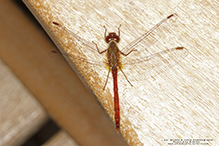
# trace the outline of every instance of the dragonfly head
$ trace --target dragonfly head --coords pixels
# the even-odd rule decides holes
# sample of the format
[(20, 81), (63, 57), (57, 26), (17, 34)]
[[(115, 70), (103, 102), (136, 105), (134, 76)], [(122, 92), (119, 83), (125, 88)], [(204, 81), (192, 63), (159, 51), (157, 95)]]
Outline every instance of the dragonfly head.
[(115, 32), (111, 32), (106, 36), (105, 41), (108, 43), (113, 40), (117, 42), (118, 44), (120, 40), (120, 38)]

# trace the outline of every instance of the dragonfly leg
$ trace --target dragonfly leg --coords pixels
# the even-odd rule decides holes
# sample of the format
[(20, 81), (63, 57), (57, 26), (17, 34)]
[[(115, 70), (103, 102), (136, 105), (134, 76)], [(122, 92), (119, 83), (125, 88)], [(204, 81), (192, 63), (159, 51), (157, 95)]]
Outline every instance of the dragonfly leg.
[(102, 26), (105, 28), (104, 36), (104, 40), (106, 40), (106, 36), (107, 30), (105, 26), (106, 25)]
[(127, 77), (123, 71), (121, 67), (119, 67), (120, 70), (130, 85), (133, 86), (130, 81), (129, 81)]
[(105, 84), (103, 88), (104, 91), (107, 84), (109, 76), (110, 70), (108, 72), (107, 78)]
[(134, 51), (137, 51), (137, 49), (132, 49), (131, 51), (126, 54), (120, 51), (121, 54), (125, 56), (127, 56)]
[(94, 43), (96, 47), (99, 54), (101, 54), (107, 51), (107, 49), (101, 52), (100, 51), (97, 44), (93, 41), (91, 42)]
[(118, 36), (120, 36), (120, 31), (121, 23), (120, 26), (118, 28)]

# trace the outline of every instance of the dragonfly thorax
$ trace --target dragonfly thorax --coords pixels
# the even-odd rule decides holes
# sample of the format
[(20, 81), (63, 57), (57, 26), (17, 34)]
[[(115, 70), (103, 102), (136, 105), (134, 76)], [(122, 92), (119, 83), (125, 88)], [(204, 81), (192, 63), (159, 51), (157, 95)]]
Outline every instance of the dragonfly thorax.
[(114, 40), (112, 40), (108, 43), (110, 47), (116, 47), (117, 46), (117, 42)]
[(120, 53), (118, 48), (117, 46), (117, 42), (115, 40), (111, 40), (108, 44), (109, 44), (109, 46), (107, 50), (107, 54), (109, 65), (113, 71), (114, 70), (117, 69), (119, 62), (119, 54), (120, 56), (119, 52)]

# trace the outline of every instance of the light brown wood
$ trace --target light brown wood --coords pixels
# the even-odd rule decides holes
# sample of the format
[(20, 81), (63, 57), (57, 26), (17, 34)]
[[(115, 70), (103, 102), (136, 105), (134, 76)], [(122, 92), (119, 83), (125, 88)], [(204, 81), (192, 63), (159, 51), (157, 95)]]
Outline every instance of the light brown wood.
[[(102, 26), (106, 25), (109, 32), (113, 31), (117, 31), (117, 27), (122, 23), (121, 34), (122, 41), (119, 45), (121, 49), (132, 40), (144, 33), (151, 28), (162, 19), (173, 13), (177, 13), (178, 19), (171, 25), (166, 27), (163, 34), (159, 38), (154, 47), (147, 48), (150, 49), (159, 51), (179, 46), (183, 46), (189, 50), (189, 55), (178, 64), (167, 71), (157, 76), (139, 83), (134, 81), (134, 87), (130, 87), (121, 74), (119, 82), (119, 89), (121, 113), (121, 131), (129, 145), (165, 145), (168, 143), (163, 139), (171, 139), (195, 138), (199, 137), (204, 138), (212, 138), (214, 141), (210, 143), (217, 143), (219, 134), (217, 130), (218, 120), (215, 116), (218, 115), (218, 78), (218, 28), (218, 2), (214, 1), (191, 1), (187, 0), (179, 1), (134, 1), (88, 1), (84, 2), (80, 1), (50, 1), (41, 2), (30, 0), (29, 5), (33, 7), (33, 12), (42, 19), (41, 23), (49, 33), (48, 28), (53, 32), (52, 37), (59, 47), (61, 51), (72, 52), (72, 53), (79, 52), (81, 56), (92, 55), (77, 51), (83, 49), (74, 39), (70, 34), (51, 24), (53, 20), (65, 26), (89, 42), (94, 41), (102, 48), (106, 48), (103, 38), (104, 30)], [(103, 93), (102, 88), (105, 82), (107, 71), (103, 69), (98, 71), (82, 62), (76, 62), (77, 68), (85, 79), (81, 79), (88, 85), (113, 120), (114, 116), (112, 82), (111, 77), (106, 89)], [(124, 70), (128, 78), (133, 76), (138, 78), (139, 74), (131, 74), (131, 70)], [(93, 60), (98, 61), (99, 57)], [(196, 130), (201, 128), (201, 132)], [(140, 69), (145, 66), (139, 66)], [(172, 32), (167, 35), (168, 31)]]
[(14, 146), (22, 144), (24, 142), (42, 126), (46, 122), (47, 118), (47, 114), (36, 100), (20, 81), (2, 61), (0, 58), (0, 115), (0, 146)]
[(59, 132), (55, 135), (47, 142), (43, 145), (50, 146), (61, 146), (59, 145), (66, 146), (80, 146), (73, 140), (72, 139), (65, 131), (61, 131)]
[(25, 12), (17, 6), (15, 1), (5, 1), (1, 3), (1, 17), (4, 23), (0, 24), (1, 31), (0, 36), (0, 56), (15, 74), (38, 100), (57, 124), (68, 132), (71, 136), (75, 138), (80, 145), (126, 145), (124, 140), (119, 136), (113, 128), (114, 126), (111, 120), (110, 120), (87, 90), (74, 73), (70, 67), (64, 67), (49, 56), (49, 52), (56, 49), (56, 48), (42, 29), (35, 23), (30, 18)]
[[(12, 39), (11, 39), (14, 34), (13, 31), (10, 34), (8, 30), (12, 28), (15, 23), (13, 23), (13, 18), (15, 17), (11, 15), (17, 12), (18, 8), (17, 4), (10, 1), (2, 1), (0, 4), (0, 12), (2, 24), (1, 22), (0, 27), (0, 85), (0, 146), (15, 146), (20, 145), (24, 142), (38, 130), (47, 120), (48, 116), (42, 107), (34, 97), (31, 93), (22, 83), (7, 65), (2, 60), (4, 58), (3, 55), (4, 54), (2, 50), (9, 50), (11, 49)], [(7, 56), (8, 59), (13, 59), (13, 56)], [(20, 17), (17, 14), (17, 20), (19, 21)]]

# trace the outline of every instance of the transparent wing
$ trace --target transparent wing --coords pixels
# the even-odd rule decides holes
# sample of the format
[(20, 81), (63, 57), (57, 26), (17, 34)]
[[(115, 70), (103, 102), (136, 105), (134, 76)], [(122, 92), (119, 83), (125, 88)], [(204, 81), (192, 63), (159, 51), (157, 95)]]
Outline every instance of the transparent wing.
[(103, 67), (106, 62), (104, 61), (100, 61), (96, 62), (92, 60), (90, 60), (86, 58), (79, 56), (74, 55), (65, 53), (61, 54), (61, 52), (55, 50), (51, 51), (50, 50), (49, 55), (50, 57), (57, 62), (62, 64), (67, 61), (62, 57), (64, 56), (70, 58), (74, 61), (79, 61), (92, 65), (100, 66)]
[(156, 43), (162, 35), (169, 33), (169, 32), (165, 30), (170, 30), (177, 18), (177, 14), (172, 14), (162, 20), (158, 23), (155, 26), (145, 33), (130, 43), (120, 51), (124, 53), (124, 54), (128, 54), (131, 50), (136, 49), (139, 51), (141, 50), (145, 50), (145, 51), (151, 46), (155, 44), (153, 43)]
[(63, 57), (64, 56), (71, 59), (74, 63), (74, 67), (75, 65), (80, 71), (81, 75), (85, 78), (89, 77), (88, 78), (90, 79), (95, 77), (96, 75), (97, 77), (97, 73), (101, 74), (101, 80), (98, 80), (98, 78), (95, 78), (95, 80), (92, 80), (92, 84), (98, 84), (102, 88), (104, 87), (105, 81), (107, 77), (108, 70), (106, 69), (106, 65), (104, 61), (99, 60), (99, 62), (95, 62), (95, 61), (84, 58), (80, 56), (75, 55), (67, 54), (66, 53), (62, 54), (58, 51), (53, 50), (55, 51), (49, 51), (49, 56), (58, 63), (64, 66), (64, 67), (70, 67), (68, 66), (67, 66), (66, 61)]
[[(182, 47), (178, 47), (170, 49), (169, 49), (147, 56), (144, 58), (126, 61), (123, 61), (124, 65), (124, 69), (123, 70), (125, 73), (128, 72), (128, 74), (132, 74), (134, 78), (130, 79), (131, 80), (144, 80), (149, 78), (153, 78), (161, 73), (165, 72), (166, 71), (174, 66), (184, 59), (188, 54), (188, 50), (186, 48)], [(128, 55), (126, 58), (128, 59)]]
[(61, 24), (57, 22), (53, 22), (53, 24), (65, 30), (66, 31), (73, 37), (77, 40), (79, 44), (81, 43), (87, 47), (88, 48), (92, 50), (93, 51), (97, 51), (95, 44), (88, 41), (87, 41), (76, 34), (69, 29), (63, 25), (61, 25)]
[[(72, 61), (76, 62), (78, 61), (91, 65), (95, 65), (105, 67), (106, 62), (105, 60), (105, 56), (104, 52), (103, 54), (98, 53), (98, 51), (95, 44), (91, 42), (87, 41), (73, 32), (69, 29), (63, 25), (57, 22), (52, 22), (52, 24), (59, 27), (64, 30), (71, 35), (69, 36), (72, 37), (76, 42), (76, 44), (79, 44), (79, 48), (78, 46), (77, 49), (76, 49), (72, 47), (67, 47), (70, 48), (67, 52), (61, 54), (64, 56), (68, 57), (73, 60)], [(53, 56), (55, 56), (54, 53), (53, 54), (52, 52)], [(56, 57), (51, 57), (54, 58)]]

